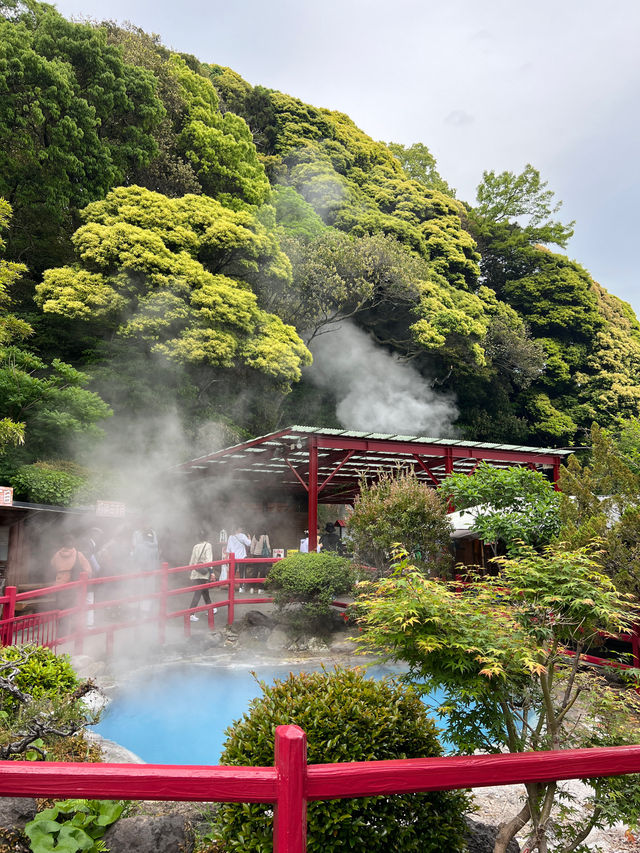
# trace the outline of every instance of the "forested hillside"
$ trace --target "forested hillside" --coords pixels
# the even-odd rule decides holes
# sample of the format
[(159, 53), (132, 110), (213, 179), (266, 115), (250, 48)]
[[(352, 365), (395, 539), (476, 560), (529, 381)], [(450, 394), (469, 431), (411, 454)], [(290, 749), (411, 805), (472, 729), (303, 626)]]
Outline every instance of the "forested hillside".
[(519, 174), (486, 172), (474, 201), (457, 200), (424, 143), (405, 147), (373, 141), (344, 114), (304, 104), (293, 96), (251, 85), (230, 69), (171, 52), (150, 35), (131, 27), (67, 22), (52, 6), (6, 0), (0, 3), (0, 307), (1, 476), (20, 496), (59, 503), (86, 498), (87, 471), (77, 463), (93, 459), (104, 439), (142, 422), (161, 424), (166, 416), (178, 420), (185, 441), (174, 452), (192, 456), (210, 449), (212, 423), (218, 424), (217, 439), (267, 431), (284, 422), (339, 426), (331, 390), (317, 388), (310, 351), (318, 337), (350, 323), (367, 333), (374, 345), (409, 362), (439, 395), (455, 400), (459, 416), (452, 428), (466, 438), (515, 443), (567, 445), (580, 442), (593, 421), (612, 428), (640, 411), (640, 326), (630, 307), (604, 289), (579, 264), (562, 254), (575, 224), (561, 221), (558, 204), (533, 166)]

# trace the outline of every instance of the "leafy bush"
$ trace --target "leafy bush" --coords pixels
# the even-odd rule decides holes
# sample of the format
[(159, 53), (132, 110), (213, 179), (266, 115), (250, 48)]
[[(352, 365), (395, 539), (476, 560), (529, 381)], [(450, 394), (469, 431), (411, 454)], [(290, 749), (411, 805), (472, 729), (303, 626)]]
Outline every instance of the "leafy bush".
[[(46, 698), (51, 699), (72, 693), (79, 686), (79, 681), (67, 655), (58, 656), (46, 647), (31, 647), (25, 657), (24, 649), (14, 646), (0, 648), (0, 672), (15, 670), (15, 675), (11, 682), (22, 691), (34, 699)], [(10, 713), (18, 708), (19, 703), (0, 678), (0, 708)]]
[(94, 687), (90, 681), (80, 682), (66, 656), (57, 657), (53, 652), (45, 648), (27, 646), (23, 647), (7, 647), (0, 650), (0, 760), (23, 758), (34, 760), (95, 760), (95, 751), (87, 745), (82, 733), (86, 725), (96, 721), (96, 716), (81, 699)]
[[(274, 760), (274, 729), (280, 724), (298, 724), (307, 734), (309, 763), (323, 763), (437, 756), (442, 754), (435, 726), (415, 692), (399, 685), (391, 679), (376, 681), (366, 678), (363, 671), (337, 668), (333, 672), (299, 673), (270, 685), (260, 682), (264, 695), (253, 700), (246, 714), (229, 728), (221, 763), (229, 765), (273, 766)], [(385, 851), (419, 851), (423, 853), (454, 853), (465, 849), (463, 812), (467, 804), (467, 796), (458, 791), (313, 802), (308, 805), (308, 852), (348, 850), (352, 853)], [(223, 843), (225, 851), (263, 852), (272, 850), (272, 807), (267, 804), (223, 804), (216, 815), (212, 836)]]
[(350, 561), (331, 552), (319, 552), (321, 553), (293, 554), (275, 564), (270, 572), (265, 585), (273, 594), (276, 606), (282, 610), (288, 609), (288, 620), (294, 630), (322, 630), (327, 628), (331, 613), (331, 603), (338, 596), (353, 592), (356, 580)]
[(71, 505), (76, 495), (86, 482), (86, 477), (74, 471), (67, 470), (67, 466), (59, 467), (56, 463), (38, 462), (33, 464), (21, 466), (15, 474), (11, 477), (10, 481), (18, 497), (23, 498), (35, 503), (65, 506)]
[(399, 544), (410, 554), (415, 565), (431, 575), (448, 575), (454, 562), (451, 553), (451, 526), (447, 516), (446, 500), (433, 489), (420, 482), (413, 470), (400, 470), (393, 473), (383, 473), (373, 485), (363, 481), (348, 524), (348, 533), (353, 542), (355, 553), (358, 558), (382, 570), (388, 569), (392, 561), (392, 553)]
[(73, 853), (84, 851), (88, 853), (99, 853), (106, 850), (104, 843), (100, 840), (109, 826), (119, 819), (124, 807), (122, 802), (71, 799), (55, 803), (53, 807), (44, 810), (25, 826), (25, 834), (29, 837), (32, 853), (48, 853), (48, 851), (57, 850)]

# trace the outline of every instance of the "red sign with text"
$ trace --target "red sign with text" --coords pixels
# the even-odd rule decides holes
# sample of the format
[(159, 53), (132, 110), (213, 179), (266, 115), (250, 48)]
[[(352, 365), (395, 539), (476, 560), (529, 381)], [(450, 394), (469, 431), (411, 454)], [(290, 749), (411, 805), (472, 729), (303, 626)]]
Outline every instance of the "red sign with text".
[(8, 487), (0, 486), (0, 506), (11, 506), (13, 503), (13, 487)]

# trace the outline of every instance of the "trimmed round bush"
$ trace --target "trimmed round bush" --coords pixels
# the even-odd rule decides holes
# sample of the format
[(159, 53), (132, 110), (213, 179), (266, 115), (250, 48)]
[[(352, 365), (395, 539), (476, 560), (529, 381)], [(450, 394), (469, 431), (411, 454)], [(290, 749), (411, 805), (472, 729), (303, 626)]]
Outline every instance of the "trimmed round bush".
[[(440, 756), (443, 752), (434, 726), (416, 692), (390, 679), (379, 681), (367, 678), (362, 670), (337, 668), (333, 671), (292, 674), (285, 680), (270, 685), (260, 682), (264, 694), (252, 701), (247, 713), (228, 729), (221, 763), (229, 765), (274, 766), (274, 729), (281, 724), (298, 724), (307, 734), (309, 763), (325, 763)], [(347, 850), (351, 853), (387, 853), (391, 850), (421, 853), (455, 853), (465, 850), (463, 813), (468, 804), (467, 795), (456, 791), (312, 802), (308, 804), (308, 852), (313, 853)], [(218, 811), (212, 834), (226, 851), (261, 852), (272, 851), (273, 809), (270, 804), (223, 804)]]
[(278, 562), (272, 568), (266, 581), (266, 586), (273, 595), (277, 607), (283, 610), (288, 610), (288, 619), (292, 628), (297, 630), (320, 631), (327, 630), (330, 623), (331, 604), (337, 596), (351, 594), (355, 588), (356, 576), (349, 560), (332, 552), (319, 552), (321, 553), (293, 554)]

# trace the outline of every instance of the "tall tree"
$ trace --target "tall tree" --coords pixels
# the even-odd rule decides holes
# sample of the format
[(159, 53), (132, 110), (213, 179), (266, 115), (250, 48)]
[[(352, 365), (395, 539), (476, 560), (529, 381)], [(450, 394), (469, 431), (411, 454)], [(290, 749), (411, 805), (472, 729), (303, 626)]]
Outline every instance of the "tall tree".
[(248, 210), (233, 210), (208, 197), (188, 195), (174, 200), (135, 186), (111, 191), (104, 201), (91, 203), (82, 213), (85, 223), (72, 237), (78, 260), (75, 265), (47, 270), (36, 294), (44, 311), (74, 318), (92, 326), (102, 338), (114, 336), (183, 364), (213, 368), (243, 367), (260, 373), (285, 386), (299, 378), (301, 366), (309, 362), (311, 357), (292, 327), (260, 308), (252, 287), (257, 281), (278, 283), (290, 279), (290, 266), (269, 229)]
[(400, 162), (405, 172), (411, 179), (416, 180), (430, 189), (434, 189), (455, 198), (455, 192), (439, 174), (435, 157), (423, 143), (415, 143), (407, 148), (403, 144), (390, 142), (388, 146), (392, 153)]
[(27, 262), (33, 274), (68, 257), (68, 236), (71, 231), (74, 211), (104, 194), (115, 183), (123, 183), (134, 169), (150, 162), (157, 149), (152, 133), (165, 112), (156, 95), (154, 77), (147, 71), (124, 62), (118, 48), (108, 45), (105, 32), (93, 26), (68, 22), (50, 6), (35, 3), (15, 18), (0, 17), (0, 194), (12, 204), (14, 215), (8, 238), (9, 257)]

